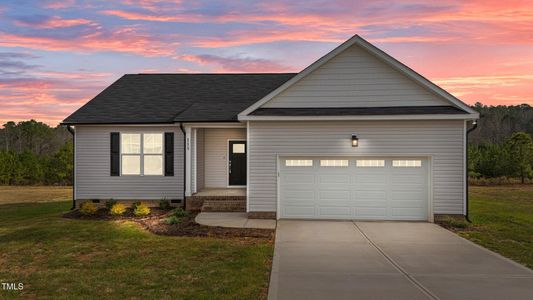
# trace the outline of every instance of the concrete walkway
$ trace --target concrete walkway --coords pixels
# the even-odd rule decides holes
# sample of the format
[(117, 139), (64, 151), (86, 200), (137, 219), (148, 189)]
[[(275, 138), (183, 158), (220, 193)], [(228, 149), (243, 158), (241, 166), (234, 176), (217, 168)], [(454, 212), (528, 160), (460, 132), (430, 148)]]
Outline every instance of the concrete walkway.
[(233, 228), (245, 228), (268, 229), (276, 229), (276, 220), (252, 219), (248, 219), (246, 213), (226, 212), (201, 212), (196, 216), (195, 221), (200, 224), (208, 226), (230, 227)]
[(474, 299), (533, 299), (533, 271), (474, 244), (434, 224), (409, 222), (341, 222), (319, 221), (287, 221), (283, 220), (278, 222), (273, 265), (268, 298), (273, 299)]

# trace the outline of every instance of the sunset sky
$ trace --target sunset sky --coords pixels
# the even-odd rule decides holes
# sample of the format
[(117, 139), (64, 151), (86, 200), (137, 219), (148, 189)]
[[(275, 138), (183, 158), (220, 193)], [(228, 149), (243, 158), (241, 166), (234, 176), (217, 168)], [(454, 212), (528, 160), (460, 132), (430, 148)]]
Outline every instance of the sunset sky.
[(242, 72), (298, 72), (354, 34), (358, 34), (468, 103), (482, 102), (487, 105), (533, 103), (533, 1), (453, 1), (449, 0), (433, 1), (342, 1), (326, 0), (249, 1), (124, 0), (120, 1), (42, 0), (1, 0), (0, 5), (0, 122), (34, 119), (55, 125), (125, 73)]

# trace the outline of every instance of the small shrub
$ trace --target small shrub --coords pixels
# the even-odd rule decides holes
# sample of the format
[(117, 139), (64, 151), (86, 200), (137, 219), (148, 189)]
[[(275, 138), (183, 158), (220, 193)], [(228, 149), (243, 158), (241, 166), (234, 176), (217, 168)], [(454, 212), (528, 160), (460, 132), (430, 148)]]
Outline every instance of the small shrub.
[(80, 213), (84, 215), (95, 215), (98, 209), (97, 207), (94, 203), (90, 202), (84, 202), (81, 206), (79, 210)]
[(169, 225), (173, 225), (180, 224), (182, 221), (182, 219), (177, 217), (173, 215), (164, 219), (164, 222)]
[(165, 199), (161, 199), (159, 202), (159, 207), (164, 210), (169, 210), (171, 207), (170, 201)]
[(142, 203), (137, 203), (134, 208), (134, 212), (135, 216), (139, 216), (140, 217), (149, 215), (151, 211), (149, 207), (146, 204)]
[(189, 212), (185, 210), (181, 209), (183, 208), (178, 208), (174, 211), (173, 215), (177, 217), (177, 218), (181, 218), (185, 217), (189, 215)]
[(124, 214), (126, 211), (126, 207), (124, 204), (120, 203), (115, 203), (110, 209), (110, 214), (117, 216)]
[(105, 205), (108, 210), (111, 210), (113, 206), (117, 203), (117, 201), (113, 199), (109, 199), (111, 200), (107, 200), (105, 204)]
[(134, 202), (131, 207), (134, 211), (138, 206), (142, 204), (141, 202)]

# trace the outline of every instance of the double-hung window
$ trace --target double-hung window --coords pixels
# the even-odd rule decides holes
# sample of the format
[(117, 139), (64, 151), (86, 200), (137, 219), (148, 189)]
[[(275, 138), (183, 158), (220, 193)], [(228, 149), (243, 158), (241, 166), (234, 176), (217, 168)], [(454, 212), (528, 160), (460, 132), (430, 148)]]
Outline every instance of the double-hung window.
[(163, 175), (163, 133), (123, 133), (121, 136), (121, 175)]

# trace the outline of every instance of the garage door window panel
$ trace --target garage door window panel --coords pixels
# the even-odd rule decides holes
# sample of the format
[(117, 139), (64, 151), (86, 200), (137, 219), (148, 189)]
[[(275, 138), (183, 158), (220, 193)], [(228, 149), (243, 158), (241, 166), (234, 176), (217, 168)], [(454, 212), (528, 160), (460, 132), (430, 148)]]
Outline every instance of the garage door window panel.
[(312, 167), (313, 165), (313, 160), (304, 160), (292, 159), (288, 159), (290, 160), (285, 160), (285, 166), (290, 167)]
[(385, 165), (385, 161), (383, 160), (356, 160), (356, 166), (359, 167), (384, 167)]
[(408, 168), (417, 167), (421, 167), (422, 165), (422, 161), (420, 160), (393, 160), (392, 165), (394, 167), (403, 167)]
[(323, 167), (348, 167), (349, 163), (349, 161), (347, 160), (320, 160), (320, 166)]

